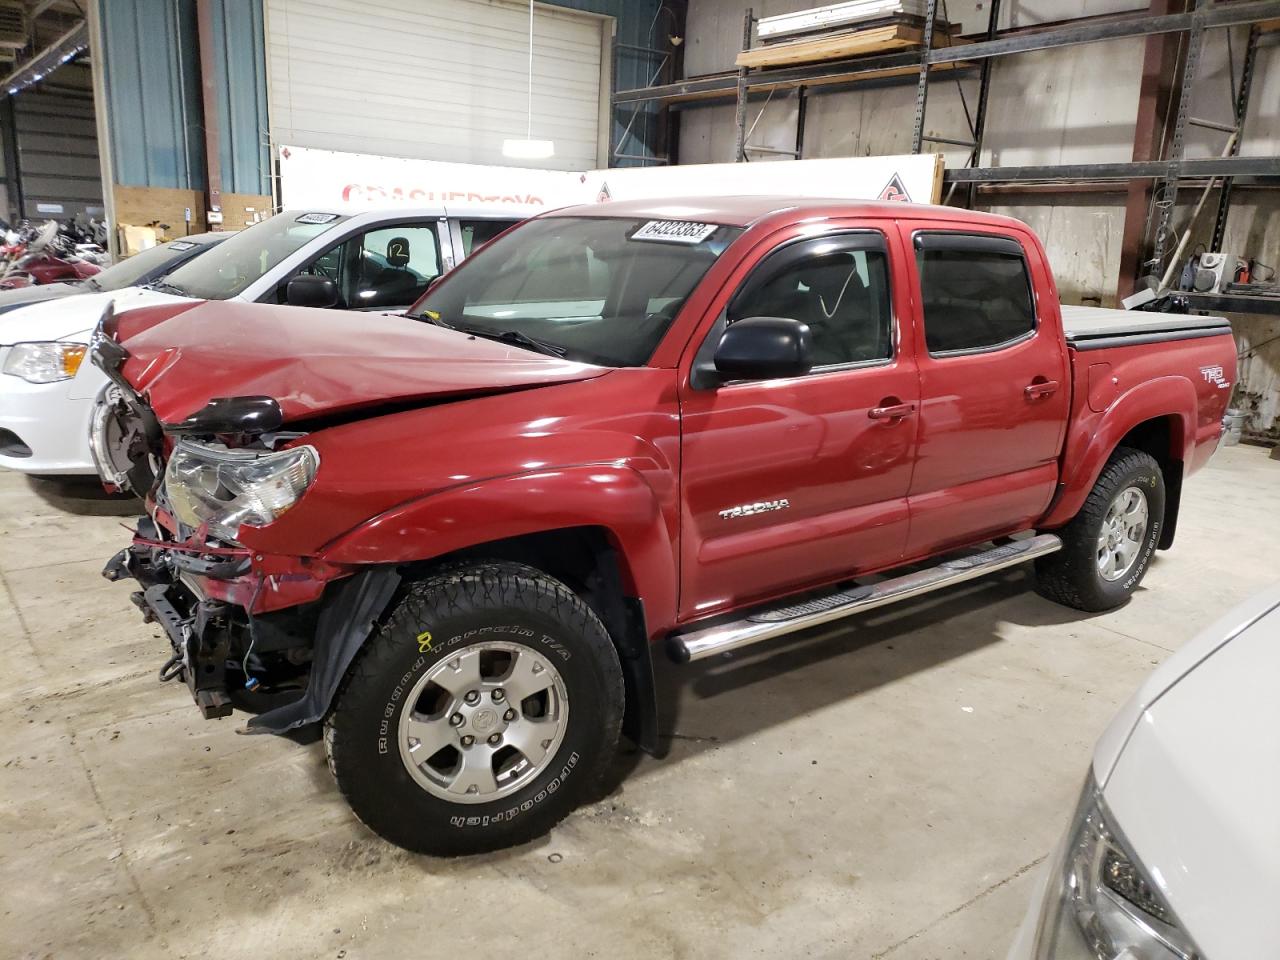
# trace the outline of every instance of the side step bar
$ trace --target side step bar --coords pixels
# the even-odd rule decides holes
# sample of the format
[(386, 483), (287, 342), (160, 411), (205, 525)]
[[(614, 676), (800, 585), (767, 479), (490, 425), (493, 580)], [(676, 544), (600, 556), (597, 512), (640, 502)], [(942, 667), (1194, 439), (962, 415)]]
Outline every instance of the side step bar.
[(933, 567), (865, 586), (859, 586), (787, 606), (762, 609), (735, 621), (671, 636), (668, 641), (668, 654), (677, 663), (687, 663), (846, 617), (853, 614), (913, 598), (929, 592), (1002, 570), (1060, 550), (1063, 542), (1055, 534), (1042, 534), (944, 562)]

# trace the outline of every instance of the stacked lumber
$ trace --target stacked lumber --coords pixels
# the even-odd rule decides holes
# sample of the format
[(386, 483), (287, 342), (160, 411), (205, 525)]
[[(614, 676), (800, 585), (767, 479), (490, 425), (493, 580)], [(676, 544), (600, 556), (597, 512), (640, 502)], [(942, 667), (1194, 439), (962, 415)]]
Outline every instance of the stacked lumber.
[[(924, 20), (918, 13), (924, 13), (924, 0), (855, 0), (851, 2), (759, 20), (758, 33), (762, 45), (738, 53), (736, 66), (754, 69), (789, 66), (893, 52), (918, 46), (923, 42)], [(959, 42), (958, 29), (940, 20), (935, 23), (933, 46), (942, 47)]]

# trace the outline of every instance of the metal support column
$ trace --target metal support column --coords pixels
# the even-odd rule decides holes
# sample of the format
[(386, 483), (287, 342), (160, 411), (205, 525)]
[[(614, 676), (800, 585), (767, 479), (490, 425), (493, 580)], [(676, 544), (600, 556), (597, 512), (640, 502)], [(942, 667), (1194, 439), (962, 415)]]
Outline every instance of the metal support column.
[[(1146, 37), (1131, 160), (1136, 163), (1155, 161), (1162, 156), (1162, 148), (1170, 132), (1173, 100), (1177, 92), (1170, 86), (1177, 74), (1181, 59), (1180, 34), (1162, 33)], [(1132, 180), (1127, 184), (1125, 210), (1122, 228), (1119, 268), (1116, 285), (1118, 299), (1133, 293), (1143, 263), (1153, 184), (1145, 180)], [(1174, 15), (1182, 7), (1178, 0), (1150, 0), (1146, 19), (1153, 21)]]
[(795, 147), (794, 155), (796, 159), (801, 159), (803, 155), (803, 149), (808, 99), (807, 89), (804, 85), (797, 87), (797, 113)]
[[(202, 84), (203, 129), (206, 175), (207, 212), (220, 215), (222, 186), (220, 162), (219, 112), (218, 107), (213, 28), (212, 0), (197, 0), (197, 21), (199, 48), (200, 73)], [(221, 224), (210, 222), (209, 230), (221, 230)]]
[[(972, 131), (974, 144), (971, 155), (969, 167), (978, 167), (981, 163), (981, 155), (988, 107), (991, 78), (991, 74), (996, 58), (985, 58), (982, 62), (979, 85), (979, 93)], [(996, 39), (1001, 0), (991, 0), (986, 38), (989, 41)], [(966, 207), (972, 209), (975, 201), (976, 184), (969, 184), (966, 193)]]
[(1167, 166), (1163, 183), (1157, 188), (1158, 216), (1151, 256), (1152, 272), (1158, 275), (1161, 271), (1175, 210), (1181, 166), (1185, 149), (1185, 135), (1192, 90), (1198, 69), (1204, 34), (1204, 22), (1201, 16), (1209, 0), (1196, 0), (1194, 16), (1188, 35), (1187, 52), (1181, 74), (1178, 103), (1170, 145), (1166, 155)]
[[(738, 69), (736, 92), (736, 105), (735, 124), (736, 130), (734, 162), (742, 162), (747, 160), (745, 149), (746, 145), (747, 101), (748, 97), (747, 80), (748, 68), (743, 66)], [(742, 51), (750, 50), (754, 20), (753, 9), (747, 8), (744, 13)]]
[[(1259, 37), (1261, 32), (1258, 25), (1254, 24), (1250, 29), (1236, 98), (1234, 115), (1237, 134), (1229, 152), (1230, 156), (1238, 155), (1248, 108)], [(1222, 182), (1218, 208), (1210, 248), (1213, 252), (1222, 250), (1233, 185), (1233, 178), (1227, 176)]]
[(915, 104), (914, 128), (911, 153), (917, 154), (921, 153), (924, 137), (924, 127), (927, 104), (928, 80), (937, 9), (937, 0), (927, 0)]
[(3, 156), (5, 180), (9, 210), (8, 219), (15, 224), (25, 218), (20, 157), (17, 140), (14, 97), (6, 96), (0, 102), (0, 138), (3, 142)]

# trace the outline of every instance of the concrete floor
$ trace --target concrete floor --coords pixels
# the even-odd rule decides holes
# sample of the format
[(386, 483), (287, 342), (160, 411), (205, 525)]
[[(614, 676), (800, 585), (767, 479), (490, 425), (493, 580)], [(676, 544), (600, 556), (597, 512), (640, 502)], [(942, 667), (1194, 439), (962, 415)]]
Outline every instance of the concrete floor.
[(447, 863), (407, 854), (371, 836), (350, 816), (330, 781), (319, 745), (236, 735), (243, 718), (202, 722), (183, 687), (155, 682), (165, 645), (133, 612), (126, 589), (98, 577), (103, 561), (128, 538), (118, 523), (134, 509), (81, 488), (0, 472), (0, 628), (6, 660), (0, 688), (0, 953), (18, 957), (386, 958), (484, 947), (542, 957), (666, 958), (743, 957), (1002, 958), (1026, 905), (1036, 869), (1064, 826), (1095, 740), (1110, 716), (1152, 667), (1224, 610), (1274, 579), (1280, 532), (1280, 466), (1255, 447), (1227, 448), (1186, 487), (1177, 547), (1158, 556), (1138, 596), (1123, 610), (1091, 618), (1041, 600), (1022, 571), (965, 587), (702, 668), (661, 668), (670, 755), (621, 758), (612, 793), (573, 815), (544, 841), (497, 855)]

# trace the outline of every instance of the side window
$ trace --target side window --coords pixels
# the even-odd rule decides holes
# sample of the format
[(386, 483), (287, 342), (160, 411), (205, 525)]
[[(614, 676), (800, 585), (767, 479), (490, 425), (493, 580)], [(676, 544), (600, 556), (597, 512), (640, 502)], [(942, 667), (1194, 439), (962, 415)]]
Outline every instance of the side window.
[(355, 255), (345, 299), (352, 309), (408, 307), (422, 295), (430, 282), (441, 274), (440, 252), (435, 225), (404, 224), (372, 230), (352, 240), (360, 245)]
[(926, 344), (931, 355), (997, 348), (1023, 338), (1036, 329), (1029, 274), (1021, 246), (1013, 239), (942, 234), (919, 234), (915, 240), (922, 297)]
[(729, 323), (752, 316), (787, 317), (808, 324), (812, 334), (814, 366), (818, 367), (887, 359), (892, 356), (892, 326), (886, 254), (880, 249), (866, 249), (880, 244), (878, 236), (873, 244), (860, 237), (843, 250), (839, 239), (823, 238), (788, 247), (769, 256), (755, 271), (730, 304), (727, 318)]
[(470, 256), (474, 248), (481, 246), (520, 221), (512, 219), (502, 220), (480, 219), (462, 219), (458, 221), (461, 234), (464, 256)]
[[(338, 309), (386, 309), (411, 306), (425, 291), (431, 280), (440, 275), (440, 254), (435, 224), (404, 224), (376, 229), (351, 237), (326, 251), (298, 270), (296, 275), (322, 276), (334, 281), (339, 291)], [(276, 295), (279, 302), (287, 303), (287, 281), (280, 284)]]

